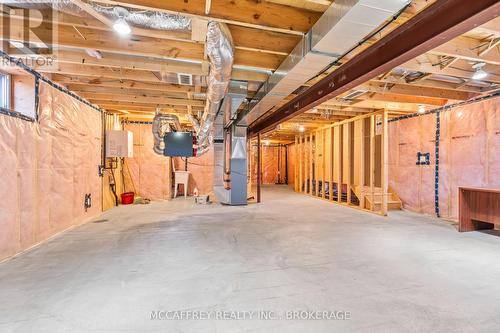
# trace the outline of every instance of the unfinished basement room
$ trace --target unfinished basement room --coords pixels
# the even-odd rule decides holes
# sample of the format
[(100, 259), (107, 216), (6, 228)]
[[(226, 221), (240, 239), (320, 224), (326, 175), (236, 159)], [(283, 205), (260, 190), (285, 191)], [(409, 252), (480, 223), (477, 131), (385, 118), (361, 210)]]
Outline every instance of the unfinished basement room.
[(0, 2), (0, 332), (96, 332), (433, 332), (500, 332), (500, 12), (499, 0), (4, 0)]

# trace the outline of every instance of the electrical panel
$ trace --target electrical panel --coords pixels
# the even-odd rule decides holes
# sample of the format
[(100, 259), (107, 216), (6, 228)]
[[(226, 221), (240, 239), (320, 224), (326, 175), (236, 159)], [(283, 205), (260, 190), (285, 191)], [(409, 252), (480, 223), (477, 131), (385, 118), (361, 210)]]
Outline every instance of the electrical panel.
[(126, 157), (133, 158), (133, 133), (129, 131), (115, 130), (111, 130), (106, 132), (106, 157)]

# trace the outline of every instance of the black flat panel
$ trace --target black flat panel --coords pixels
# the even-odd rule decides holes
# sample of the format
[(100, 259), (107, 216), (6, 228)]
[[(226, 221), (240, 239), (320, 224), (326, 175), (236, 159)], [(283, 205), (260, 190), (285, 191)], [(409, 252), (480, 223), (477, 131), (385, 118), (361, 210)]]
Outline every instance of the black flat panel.
[(176, 157), (193, 157), (193, 138), (192, 133), (188, 132), (168, 132), (164, 137), (164, 141), (165, 145), (164, 154), (165, 156)]

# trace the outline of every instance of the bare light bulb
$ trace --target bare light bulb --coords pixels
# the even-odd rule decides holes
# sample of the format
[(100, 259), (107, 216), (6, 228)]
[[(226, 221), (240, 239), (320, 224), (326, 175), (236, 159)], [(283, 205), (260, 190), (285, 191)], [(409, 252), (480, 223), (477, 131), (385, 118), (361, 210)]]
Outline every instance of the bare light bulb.
[(113, 28), (117, 33), (123, 36), (128, 35), (131, 33), (131, 29), (129, 25), (125, 20), (124, 18), (120, 18), (114, 23)]
[(475, 71), (472, 77), (473, 80), (481, 80), (487, 77), (488, 75), (488, 73), (482, 69), (486, 64), (483, 62), (475, 64), (472, 67)]

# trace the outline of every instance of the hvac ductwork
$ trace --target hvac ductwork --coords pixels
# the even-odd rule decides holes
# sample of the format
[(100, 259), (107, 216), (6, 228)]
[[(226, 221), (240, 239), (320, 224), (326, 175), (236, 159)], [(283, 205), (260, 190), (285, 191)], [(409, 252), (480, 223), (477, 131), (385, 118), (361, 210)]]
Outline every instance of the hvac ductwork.
[(39, 9), (44, 9), (52, 7), (57, 10), (69, 13), (69, 14), (81, 16), (85, 12), (70, 0), (7, 0), (2, 2), (2, 4), (9, 5), (13, 5), (20, 8)]
[[(217, 22), (208, 22), (205, 50), (209, 60), (210, 68), (207, 80), (206, 105), (202, 117), (197, 120), (192, 114), (188, 116), (195, 130), (198, 146), (196, 151), (197, 155), (201, 155), (208, 151), (212, 142), (211, 133), (213, 129), (213, 123), (220, 106), (221, 102), (227, 93), (232, 71), (234, 56), (234, 48), (232, 38), (228, 28), (225, 24)], [(180, 15), (172, 15), (158, 12), (129, 10), (119, 6), (107, 7), (88, 1), (87, 3), (100, 13), (112, 19), (123, 18), (131, 24), (140, 27), (163, 30), (191, 30), (191, 19)], [(88, 14), (69, 0), (18, 0), (11, 3), (30, 5), (50, 5), (55, 9), (80, 16)], [(164, 154), (160, 146), (162, 142), (160, 137), (162, 133), (161, 124), (168, 121), (167, 117), (176, 117), (168, 114), (156, 113), (155, 118), (153, 132), (155, 136), (155, 143), (154, 150), (159, 154)], [(88, 50), (97, 57), (101, 56), (98, 51)]]
[(197, 156), (201, 155), (207, 152), (213, 140), (211, 135), (215, 118), (220, 107), (221, 102), (226, 95), (231, 77), (232, 69), (234, 58), (234, 48), (232, 39), (228, 28), (225, 24), (217, 22), (210, 22), (208, 25), (205, 50), (210, 62), (210, 69), (207, 81), (208, 85), (206, 94), (207, 100), (203, 114), (199, 122), (193, 115), (189, 115), (189, 118), (192, 123), (196, 133), (198, 145), (197, 152)]
[(366, 37), (409, 4), (410, 0), (335, 0), (313, 27), (301, 40), (272, 76), (263, 84), (250, 104), (250, 111), (240, 117), (240, 124), (251, 124), (304, 84), (362, 41)]
[[(90, 1), (85, 2), (98, 12), (113, 20), (120, 18), (124, 19), (133, 26), (152, 29), (170, 31), (191, 31), (191, 18), (185, 16), (165, 13), (152, 11), (143, 11), (127, 9), (119, 6), (103, 6)], [(59, 11), (78, 16), (88, 16), (88, 13), (83, 10), (71, 0), (7, 0), (6, 3), (14, 4), (19, 7), (36, 8), (42, 8), (49, 6)]]
[[(219, 110), (222, 101), (228, 92), (228, 88), (231, 77), (234, 54), (234, 49), (232, 39), (229, 31), (226, 25), (218, 22), (210, 22), (208, 25), (205, 49), (209, 59), (210, 65), (209, 75), (207, 79), (206, 105), (203, 113), (199, 121), (193, 114), (188, 114), (188, 118), (192, 124), (195, 132), (197, 145), (196, 150), (196, 156), (202, 155), (208, 151), (213, 141), (212, 133), (215, 119)], [(153, 121), (153, 133), (155, 137), (154, 151), (159, 154), (163, 155), (162, 140), (165, 132), (162, 128), (161, 122), (168, 122), (172, 120), (170, 117), (177, 117), (167, 114), (157, 113)]]
[(154, 117), (152, 127), (152, 131), (154, 138), (154, 146), (153, 148), (154, 152), (160, 155), (164, 155), (164, 143), (163, 138), (167, 132), (171, 132), (172, 128), (177, 131), (181, 131), (181, 127), (179, 119), (176, 115), (163, 113), (157, 110)]
[(124, 18), (129, 23), (134, 26), (162, 30), (175, 31), (191, 31), (191, 19), (188, 17), (180, 15), (174, 15), (165, 13), (149, 11), (132, 11), (119, 6), (107, 7), (96, 4), (91, 4), (95, 10), (113, 19)]

